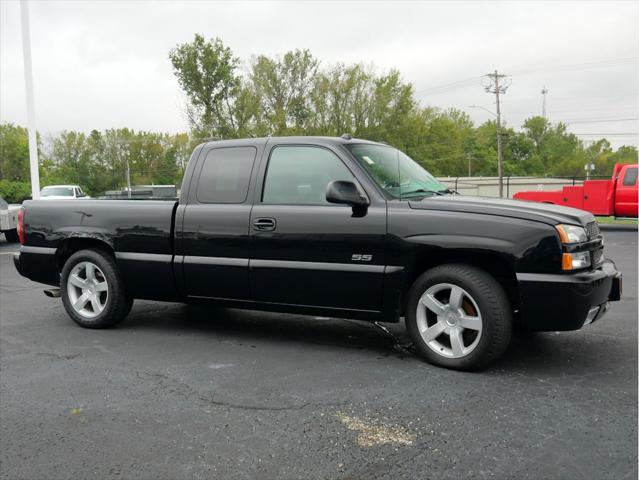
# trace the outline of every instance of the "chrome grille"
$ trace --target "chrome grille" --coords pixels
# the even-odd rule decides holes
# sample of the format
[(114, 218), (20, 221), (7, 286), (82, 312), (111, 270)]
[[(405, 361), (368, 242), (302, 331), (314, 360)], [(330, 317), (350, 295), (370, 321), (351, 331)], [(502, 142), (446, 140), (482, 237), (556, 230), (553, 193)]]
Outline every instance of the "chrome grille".
[(595, 221), (587, 224), (585, 228), (588, 238), (591, 239), (599, 235), (600, 231), (598, 223)]

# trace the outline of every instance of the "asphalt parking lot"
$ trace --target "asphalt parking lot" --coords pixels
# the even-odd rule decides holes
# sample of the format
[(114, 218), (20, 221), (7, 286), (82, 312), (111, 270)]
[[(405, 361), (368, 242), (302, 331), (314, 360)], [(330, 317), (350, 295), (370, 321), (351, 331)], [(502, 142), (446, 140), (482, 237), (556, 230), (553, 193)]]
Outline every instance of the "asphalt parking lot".
[(452, 372), (425, 364), (411, 354), (402, 325), (386, 325), (394, 337), (374, 325), (355, 321), (217, 309), (138, 301), (128, 319), (115, 330), (95, 331), (78, 328), (65, 314), (60, 300), (45, 298), (40, 285), (20, 277), (13, 268), (11, 252), (17, 248), (0, 240), (0, 477), (4, 479), (105, 478), (260, 478), (455, 479), (460, 478), (637, 479), (637, 231), (605, 232), (607, 253), (624, 272), (624, 296), (603, 320), (578, 332), (517, 335), (504, 359), (483, 373)]

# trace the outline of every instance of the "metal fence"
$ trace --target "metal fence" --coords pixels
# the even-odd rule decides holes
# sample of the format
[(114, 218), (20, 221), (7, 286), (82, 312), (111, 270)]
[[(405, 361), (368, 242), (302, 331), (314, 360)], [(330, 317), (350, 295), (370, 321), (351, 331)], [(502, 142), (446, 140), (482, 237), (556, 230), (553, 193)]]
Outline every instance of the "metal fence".
[[(574, 185), (581, 185), (586, 178), (576, 176), (564, 177), (560, 176), (548, 177), (516, 176), (504, 176), (503, 180), (504, 198), (511, 198), (517, 192), (534, 190), (543, 191), (561, 190), (563, 186)], [(499, 196), (499, 177), (440, 177), (437, 179), (449, 188), (454, 190), (461, 194), (477, 196), (495, 197)], [(591, 176), (590, 179), (610, 179), (610, 176)]]

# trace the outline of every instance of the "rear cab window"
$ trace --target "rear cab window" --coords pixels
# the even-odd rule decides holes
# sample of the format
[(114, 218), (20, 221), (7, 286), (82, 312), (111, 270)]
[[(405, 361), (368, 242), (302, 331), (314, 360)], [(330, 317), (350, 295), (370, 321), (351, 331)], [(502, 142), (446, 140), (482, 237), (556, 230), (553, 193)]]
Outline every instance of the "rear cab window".
[(252, 146), (239, 146), (237, 147), (228, 147), (214, 148), (207, 153), (198, 180), (196, 190), (196, 199), (200, 203), (242, 204), (246, 201), (251, 174), (258, 149)]
[(625, 173), (623, 179), (623, 183), (622, 181), (623, 186), (635, 186), (637, 182), (638, 173), (638, 169), (639, 168), (636, 167), (632, 168), (628, 168)]

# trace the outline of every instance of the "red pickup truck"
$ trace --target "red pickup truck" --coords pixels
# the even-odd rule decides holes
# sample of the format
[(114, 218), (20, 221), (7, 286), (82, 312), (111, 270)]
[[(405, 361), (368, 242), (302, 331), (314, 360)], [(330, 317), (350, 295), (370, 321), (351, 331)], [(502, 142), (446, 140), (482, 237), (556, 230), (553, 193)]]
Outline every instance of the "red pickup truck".
[(600, 216), (631, 217), (638, 217), (638, 189), (637, 185), (638, 169), (638, 164), (616, 164), (611, 180), (585, 180), (582, 185), (566, 186), (560, 191), (533, 191), (519, 192), (514, 195), (514, 199), (526, 200), (567, 206), (582, 209)]

